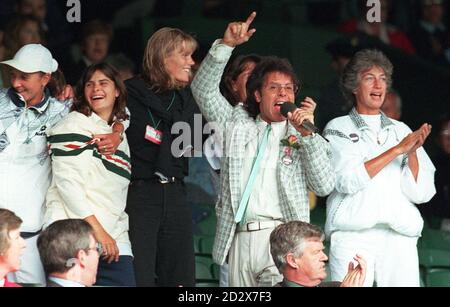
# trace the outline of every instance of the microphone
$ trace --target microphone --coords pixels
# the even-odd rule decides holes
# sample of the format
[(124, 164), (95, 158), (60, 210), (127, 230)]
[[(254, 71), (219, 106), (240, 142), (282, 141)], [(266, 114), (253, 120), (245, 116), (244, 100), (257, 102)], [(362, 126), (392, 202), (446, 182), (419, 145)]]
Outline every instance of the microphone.
[[(285, 102), (281, 105), (280, 112), (283, 116), (287, 118), (289, 112), (293, 113), (297, 108), (297, 106), (293, 103), (289, 102)], [(319, 129), (313, 124), (308, 120), (304, 120), (301, 124), (302, 127), (309, 131), (314, 133), (318, 133)]]

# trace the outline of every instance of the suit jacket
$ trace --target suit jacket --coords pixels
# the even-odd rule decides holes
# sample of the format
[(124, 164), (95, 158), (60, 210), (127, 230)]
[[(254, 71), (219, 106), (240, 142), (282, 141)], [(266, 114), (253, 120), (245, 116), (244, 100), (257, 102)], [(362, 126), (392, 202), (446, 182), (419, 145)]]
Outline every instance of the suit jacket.
[[(339, 287), (341, 286), (341, 282), (337, 281), (324, 281), (315, 287)], [(294, 282), (288, 282), (285, 280), (283, 280), (283, 281), (273, 286), (276, 287), (306, 287), (299, 284), (295, 285), (297, 284)]]
[[(250, 141), (257, 138), (257, 127), (254, 119), (250, 117), (244, 107), (239, 105), (233, 108), (221, 94), (219, 90), (219, 85), (223, 70), (231, 53), (231, 47), (228, 57), (221, 58), (214, 55), (214, 48), (224, 45), (215, 45), (202, 63), (192, 83), (191, 88), (195, 99), (208, 122), (214, 122), (224, 134), (223, 157), (221, 163), (221, 175), (220, 192), (216, 206), (217, 224), (213, 253), (214, 260), (220, 264), (224, 263), (232, 243), (236, 228), (235, 217), (243, 191), (241, 191), (241, 172), (245, 158), (246, 148)], [(292, 155), (293, 163), (289, 165), (282, 164), (281, 159), (284, 155), (284, 147), (280, 146), (277, 174), (279, 198), (284, 221), (298, 220), (309, 221), (309, 209), (308, 188), (320, 196), (325, 196), (333, 190), (335, 179), (331, 166), (329, 145), (317, 135), (303, 138), (292, 125), (288, 124), (286, 136), (295, 135), (299, 141), (301, 149), (292, 149)]]
[(49, 279), (47, 279), (46, 282), (46, 287), (63, 287), (63, 286)]

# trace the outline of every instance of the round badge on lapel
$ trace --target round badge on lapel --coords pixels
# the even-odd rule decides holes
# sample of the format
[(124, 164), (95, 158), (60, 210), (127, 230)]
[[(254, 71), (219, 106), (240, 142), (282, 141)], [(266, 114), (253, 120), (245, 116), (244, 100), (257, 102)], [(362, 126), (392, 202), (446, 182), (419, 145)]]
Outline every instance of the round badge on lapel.
[(10, 144), (7, 136), (5, 132), (4, 134), (0, 135), (0, 152), (2, 151)]
[(286, 155), (282, 157), (282, 163), (286, 165), (291, 165), (293, 162), (293, 160), (291, 156), (287, 155)]
[(283, 164), (287, 165), (287, 166), (292, 164), (293, 163), (292, 154), (292, 148), (287, 146), (284, 149), (284, 154), (281, 160)]
[(355, 143), (359, 141), (359, 136), (357, 134), (353, 133), (352, 132), (349, 136), (352, 141), (353, 142)]

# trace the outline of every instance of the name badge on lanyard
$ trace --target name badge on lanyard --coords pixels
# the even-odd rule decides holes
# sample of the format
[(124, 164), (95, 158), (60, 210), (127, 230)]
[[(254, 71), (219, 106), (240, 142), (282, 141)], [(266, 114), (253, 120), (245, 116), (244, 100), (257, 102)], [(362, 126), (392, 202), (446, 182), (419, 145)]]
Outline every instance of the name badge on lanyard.
[[(158, 145), (160, 145), (162, 142), (163, 133), (159, 130), (157, 130), (158, 127), (161, 122), (161, 120), (160, 120), (156, 123), (155, 119), (154, 119), (150, 109), (148, 109), (149, 116), (153, 124), (153, 128), (151, 125), (147, 125), (145, 134), (144, 138)], [(166, 110), (166, 112), (170, 110), (174, 102), (175, 98), (175, 92), (174, 92), (170, 103)]]
[(144, 136), (146, 140), (148, 140), (158, 145), (159, 145), (162, 143), (162, 139), (163, 133), (160, 131), (154, 128), (149, 125), (147, 125), (146, 130), (145, 136)]

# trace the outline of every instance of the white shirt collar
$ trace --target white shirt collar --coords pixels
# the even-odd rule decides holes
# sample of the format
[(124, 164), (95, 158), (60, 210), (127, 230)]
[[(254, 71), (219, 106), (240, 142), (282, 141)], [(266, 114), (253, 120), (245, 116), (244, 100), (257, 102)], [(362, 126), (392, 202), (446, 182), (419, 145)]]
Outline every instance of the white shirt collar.
[(440, 23), (436, 25), (430, 23), (423, 20), (421, 20), (420, 23), (421, 25), (427, 32), (432, 33), (436, 30), (446, 31), (444, 30), (446, 29), (445, 26), (441, 23)]
[(88, 67), (93, 64), (93, 62), (89, 60), (86, 56), (83, 56), (82, 59), (86, 66)]
[(108, 123), (97, 114), (93, 111), (92, 110), (91, 116), (97, 124), (99, 124), (105, 126), (109, 126)]
[(50, 280), (64, 287), (86, 287), (86, 286), (74, 281), (70, 280), (63, 279), (51, 276), (49, 276), (49, 280)]
[[(277, 135), (282, 132), (281, 131), (285, 132), (282, 130), (286, 129), (287, 122), (285, 119), (284, 121), (276, 122), (271, 122), (270, 124), (272, 128), (273, 133), (276, 135)], [(260, 115), (259, 114), (256, 118), (256, 124), (260, 132), (264, 130), (265, 128), (269, 123), (268, 123), (262, 119)]]

